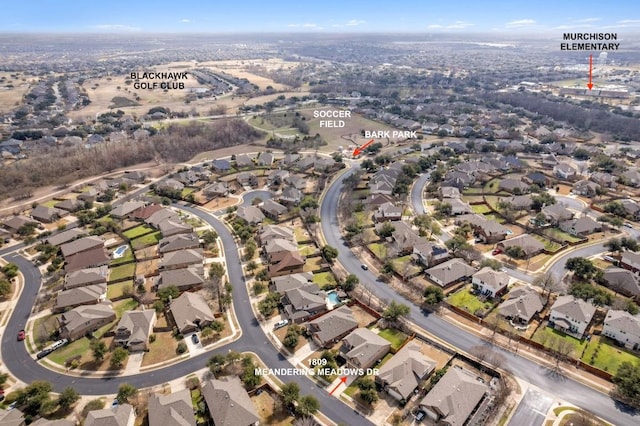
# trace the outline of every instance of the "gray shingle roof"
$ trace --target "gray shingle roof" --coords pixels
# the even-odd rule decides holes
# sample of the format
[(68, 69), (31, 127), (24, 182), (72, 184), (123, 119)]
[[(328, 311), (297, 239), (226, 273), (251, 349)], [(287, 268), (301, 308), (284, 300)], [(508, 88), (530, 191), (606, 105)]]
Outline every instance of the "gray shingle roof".
[(207, 404), (209, 410), (216, 426), (249, 426), (259, 421), (259, 418), (252, 402), (248, 394), (237, 377), (226, 377), (220, 380), (210, 380), (204, 383), (202, 390), (202, 394)]

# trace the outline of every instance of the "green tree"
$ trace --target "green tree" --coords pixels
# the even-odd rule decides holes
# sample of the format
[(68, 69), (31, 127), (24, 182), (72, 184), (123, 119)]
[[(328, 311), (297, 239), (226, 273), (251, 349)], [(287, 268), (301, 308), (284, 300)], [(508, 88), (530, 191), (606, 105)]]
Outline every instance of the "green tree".
[(66, 387), (58, 397), (58, 405), (65, 411), (69, 409), (74, 403), (80, 399), (80, 395), (78, 393), (75, 389), (71, 387)]
[(367, 403), (367, 404), (372, 405), (379, 400), (379, 397), (377, 392), (374, 387), (374, 389), (370, 389), (362, 390), (359, 393), (360, 398)]
[(286, 334), (283, 340), (283, 344), (288, 348), (295, 348), (299, 341), (299, 337), (301, 332), (301, 327), (296, 324), (292, 324), (288, 329)]
[(522, 247), (518, 246), (509, 246), (504, 249), (504, 253), (508, 256), (513, 259), (523, 259), (526, 257), (526, 253)]
[(348, 274), (341, 286), (344, 291), (351, 291), (357, 286), (359, 282), (359, 278), (356, 275), (352, 274)]
[(0, 373), (0, 388), (5, 384), (8, 378), (9, 377), (7, 373)]
[(290, 382), (285, 384), (281, 387), (279, 395), (282, 402), (285, 407), (289, 408), (293, 408), (300, 397), (300, 389), (298, 384), (294, 382)]
[(444, 294), (441, 288), (434, 286), (429, 286), (425, 288), (423, 295), (425, 304), (430, 305), (436, 305), (444, 300)]
[(624, 361), (619, 367), (612, 379), (613, 383), (616, 385), (615, 392), (623, 400), (636, 408), (640, 408), (640, 363), (636, 363), (635, 365), (628, 361)]
[(502, 267), (502, 263), (498, 260), (485, 258), (480, 262), (480, 266), (481, 268), (488, 267), (494, 270), (495, 271), (501, 271), (503, 266)]
[(382, 316), (385, 320), (390, 321), (397, 321), (401, 317), (407, 316), (410, 312), (410, 307), (404, 304), (399, 303), (395, 301), (391, 301), (391, 302), (383, 312)]
[(297, 411), (298, 415), (303, 416), (311, 416), (317, 412), (320, 408), (319, 402), (314, 396), (310, 395), (305, 395), (300, 398), (296, 412)]
[(17, 265), (12, 263), (9, 263), (4, 266), (1, 269), (5, 276), (10, 280), (17, 276), (18, 274), (19, 269)]
[(118, 368), (122, 367), (129, 354), (127, 350), (121, 347), (116, 347), (118, 348), (115, 348), (111, 355), (110, 363), (111, 367)]
[(99, 339), (92, 339), (90, 342), (90, 348), (92, 351), (93, 356), (96, 361), (99, 361), (104, 359), (104, 355), (105, 355), (108, 349), (104, 341), (103, 341)]
[(212, 373), (217, 374), (222, 371), (222, 369), (226, 363), (227, 361), (225, 356), (221, 354), (213, 354), (209, 359), (207, 363), (207, 365)]
[(324, 259), (329, 263), (333, 263), (336, 258), (337, 258), (339, 253), (337, 249), (331, 246), (327, 245), (326, 245), (321, 248), (321, 254)]
[(392, 235), (395, 230), (395, 228), (392, 223), (388, 222), (385, 222), (377, 231), (379, 236), (383, 238), (387, 238), (392, 236)]
[(593, 262), (588, 259), (580, 257), (574, 257), (567, 260), (565, 267), (568, 270), (573, 272), (576, 277), (583, 279), (590, 279), (595, 272), (597, 268), (594, 266)]
[(445, 246), (451, 251), (454, 256), (458, 254), (462, 251), (470, 249), (472, 246), (468, 242), (466, 238), (460, 235), (454, 235), (453, 237), (445, 242)]
[(9, 280), (4, 279), (0, 279), (0, 298), (3, 298), (11, 294), (12, 290), (12, 286)]
[(178, 288), (176, 286), (172, 285), (160, 289), (158, 290), (157, 295), (164, 304), (166, 305), (169, 301), (170, 300), (174, 299), (179, 296), (180, 292)]
[(216, 242), (218, 238), (218, 234), (215, 231), (211, 230), (207, 230), (202, 233), (201, 237), (204, 243), (207, 247), (212, 247)]
[(280, 301), (280, 295), (277, 293), (271, 292), (266, 295), (267, 296), (258, 303), (258, 309), (261, 314), (265, 317), (270, 317), (274, 313), (277, 308)]
[(127, 383), (124, 383), (119, 386), (117, 395), (116, 396), (117, 401), (121, 404), (130, 403), (134, 397), (138, 395), (138, 389), (132, 385)]

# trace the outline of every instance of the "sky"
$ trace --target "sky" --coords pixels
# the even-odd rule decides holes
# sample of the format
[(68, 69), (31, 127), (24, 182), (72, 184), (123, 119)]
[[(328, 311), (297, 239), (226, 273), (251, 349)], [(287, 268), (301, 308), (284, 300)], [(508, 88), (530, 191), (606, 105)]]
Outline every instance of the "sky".
[(174, 33), (209, 32), (213, 33), (310, 32), (363, 32), (456, 33), (496, 33), (551, 34), (569, 31), (592, 32), (640, 32), (640, 2), (636, 0), (583, 1), (569, 0), (444, 0), (395, 0), (391, 1), (333, 0), (314, 1), (296, 0), (155, 0), (151, 1), (139, 0), (19, 0), (3, 1), (0, 14), (0, 32), (45, 32)]

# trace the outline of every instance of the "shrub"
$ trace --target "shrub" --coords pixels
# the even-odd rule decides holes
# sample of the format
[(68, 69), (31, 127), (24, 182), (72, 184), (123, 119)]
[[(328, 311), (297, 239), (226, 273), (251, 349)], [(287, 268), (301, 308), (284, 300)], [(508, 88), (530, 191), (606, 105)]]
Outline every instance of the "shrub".
[(176, 350), (176, 351), (178, 354), (182, 354), (186, 352), (187, 350), (187, 346), (185, 342), (180, 342), (177, 347)]

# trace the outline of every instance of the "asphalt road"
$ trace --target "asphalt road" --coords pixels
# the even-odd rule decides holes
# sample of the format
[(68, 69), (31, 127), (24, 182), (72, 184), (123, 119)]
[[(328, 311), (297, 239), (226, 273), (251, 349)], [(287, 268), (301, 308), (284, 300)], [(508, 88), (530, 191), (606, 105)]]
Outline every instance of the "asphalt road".
[[(338, 259), (346, 269), (357, 276), (361, 283), (367, 283), (370, 290), (383, 300), (392, 300), (409, 305), (411, 310), (409, 319), (417, 325), (443, 340), (464, 351), (469, 351), (472, 347), (486, 344), (483, 340), (476, 336), (459, 328), (437, 316), (423, 314), (420, 309), (399, 295), (384, 283), (380, 282), (372, 272), (362, 270), (360, 261), (342, 240), (337, 215), (337, 207), (344, 180), (354, 172), (355, 168), (348, 171), (334, 181), (328, 189), (321, 206), (321, 225), (328, 244), (338, 249), (339, 253)], [(640, 421), (640, 415), (622, 409), (608, 396), (571, 379), (554, 374), (548, 369), (518, 355), (495, 348), (494, 350), (504, 355), (507, 359), (503, 368), (518, 377), (577, 406), (583, 407), (617, 425), (637, 425)]]
[(531, 426), (538, 426), (542, 425), (546, 417), (546, 414), (550, 409), (553, 402), (553, 398), (535, 390), (529, 389), (521, 401), (516, 411), (509, 422), (509, 426), (520, 426), (524, 425)]
[[(209, 224), (216, 230), (223, 244), (229, 277), (233, 288), (233, 303), (238, 321), (243, 333), (240, 339), (214, 351), (208, 352), (167, 367), (137, 375), (96, 378), (68, 376), (48, 369), (36, 362), (28, 352), (24, 343), (16, 340), (17, 332), (25, 326), (40, 288), (42, 278), (40, 272), (31, 262), (16, 254), (6, 255), (5, 260), (17, 264), (25, 278), (25, 287), (9, 320), (0, 345), (2, 358), (8, 370), (21, 381), (28, 383), (37, 380), (45, 380), (53, 383), (55, 391), (60, 391), (69, 385), (83, 395), (106, 395), (116, 393), (119, 385), (127, 382), (138, 388), (148, 387), (183, 377), (206, 366), (207, 360), (215, 353), (226, 353), (231, 350), (242, 352), (250, 351), (256, 353), (269, 368), (291, 368), (289, 361), (274, 348), (257, 322), (249, 305), (249, 296), (247, 291), (235, 240), (228, 229), (218, 220), (203, 211), (181, 205), (180, 208), (196, 215)], [(302, 394), (312, 394), (319, 400), (322, 412), (335, 422), (350, 425), (367, 425), (371, 424), (368, 420), (334, 397), (329, 396), (327, 391), (304, 376), (278, 376), (284, 382), (298, 382)], [(16, 248), (3, 249), (4, 254)]]

